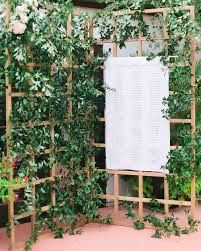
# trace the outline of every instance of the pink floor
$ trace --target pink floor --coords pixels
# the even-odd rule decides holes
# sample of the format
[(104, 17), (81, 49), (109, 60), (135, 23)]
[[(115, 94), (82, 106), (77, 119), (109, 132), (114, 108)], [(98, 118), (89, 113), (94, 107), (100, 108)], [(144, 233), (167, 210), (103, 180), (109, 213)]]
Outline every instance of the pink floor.
[[(50, 237), (42, 237), (33, 247), (33, 251), (114, 251), (135, 251), (133, 250), (142, 251), (201, 251), (201, 224), (199, 227), (199, 232), (194, 233), (188, 236), (183, 235), (182, 237), (172, 237), (160, 240), (151, 238), (152, 233), (153, 235), (153, 230), (148, 229), (141, 231), (137, 231), (131, 228), (118, 226), (94, 224), (89, 224), (84, 227), (81, 235), (74, 236), (70, 236), (66, 235), (63, 239), (56, 240)], [(18, 231), (17, 239), (23, 239), (29, 232), (29, 224), (25, 224), (18, 227)], [(0, 232), (0, 251), (8, 251), (7, 239), (2, 229)], [(201, 219), (201, 206), (198, 209), (198, 218)]]

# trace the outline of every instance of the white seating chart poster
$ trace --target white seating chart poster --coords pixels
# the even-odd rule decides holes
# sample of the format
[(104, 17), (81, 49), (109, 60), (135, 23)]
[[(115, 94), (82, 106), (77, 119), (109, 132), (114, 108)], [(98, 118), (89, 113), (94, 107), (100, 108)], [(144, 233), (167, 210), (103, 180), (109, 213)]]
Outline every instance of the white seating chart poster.
[(143, 171), (162, 172), (167, 173), (167, 170), (160, 168), (166, 165), (167, 161), (167, 156), (170, 150), (170, 123), (167, 119), (163, 118), (163, 99), (169, 95), (169, 72), (167, 67), (160, 62), (160, 58), (156, 58), (151, 61), (147, 61), (146, 57), (109, 57), (105, 64), (104, 79), (107, 87), (106, 94), (106, 106), (105, 110), (106, 128), (106, 165), (107, 169), (118, 170), (130, 170)]

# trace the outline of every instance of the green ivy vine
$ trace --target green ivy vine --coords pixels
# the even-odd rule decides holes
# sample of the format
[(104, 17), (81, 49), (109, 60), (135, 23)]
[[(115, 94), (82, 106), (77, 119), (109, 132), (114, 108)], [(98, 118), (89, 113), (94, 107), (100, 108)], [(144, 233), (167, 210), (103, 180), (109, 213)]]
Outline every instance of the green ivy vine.
[[(107, 4), (105, 10), (98, 13), (95, 25), (101, 30), (100, 35), (102, 40), (110, 39), (117, 43), (120, 48), (125, 47), (128, 39), (137, 39), (141, 33), (149, 44), (149, 51), (143, 50), (143, 56), (147, 56), (148, 60), (154, 59), (152, 58), (159, 56), (164, 64), (167, 64), (170, 70), (170, 90), (174, 94), (163, 100), (168, 109), (164, 110), (164, 117), (168, 118), (180, 118), (187, 119), (191, 118), (191, 104), (192, 100), (191, 89), (191, 45), (190, 36), (200, 41), (199, 31), (200, 20), (198, 14), (200, 10), (200, 5), (199, 1), (177, 1), (165, 0), (160, 2), (155, 0), (149, 1), (139, 0), (135, 1), (127, 0), (121, 1), (107, 0), (102, 2)], [(165, 168), (169, 170), (170, 174), (168, 178), (170, 198), (180, 200), (190, 200), (191, 196), (191, 179), (195, 175), (197, 179), (196, 186), (196, 196), (200, 196), (201, 188), (200, 184), (201, 179), (200, 166), (201, 161), (200, 154), (201, 141), (200, 140), (200, 115), (199, 111), (200, 103), (200, 62), (198, 62), (196, 69), (196, 85), (197, 89), (196, 96), (196, 108), (197, 106), (196, 120), (197, 126), (195, 138), (192, 138), (191, 125), (182, 125), (176, 124), (171, 126), (171, 145), (175, 146), (175, 150), (172, 150), (169, 154), (169, 160)], [(159, 238), (173, 234), (178, 235), (182, 233), (189, 233), (192, 229), (196, 229), (198, 222), (188, 217), (189, 229), (180, 229), (178, 226), (174, 217), (165, 217), (163, 220), (154, 214), (146, 215), (143, 220), (137, 218), (133, 213), (133, 208), (128, 204), (128, 217), (134, 219), (134, 227), (138, 229), (144, 229), (145, 223), (151, 224), (156, 230), (154, 237)], [(144, 196), (155, 199), (153, 192), (154, 183), (152, 179), (145, 179), (144, 184)], [(130, 185), (130, 189), (133, 195), (138, 194), (138, 179), (131, 177), (124, 177)], [(151, 8), (167, 8), (169, 9), (165, 16), (161, 14), (144, 15), (144, 10)], [(189, 12), (179, 9), (180, 6), (195, 5), (196, 17), (195, 22), (191, 20)], [(164, 34), (162, 23), (166, 23), (165, 30), (168, 36), (164, 41), (162, 46), (154, 39), (158, 36)], [(196, 153), (194, 170), (192, 168), (192, 160), (193, 158), (192, 147), (195, 147)], [(119, 17), (116, 15), (120, 10), (123, 14)], [(161, 183), (161, 190), (164, 185)]]
[(188, 215), (187, 217), (187, 221), (188, 225), (185, 227), (180, 227), (177, 222), (178, 218), (173, 215), (171, 216), (163, 216), (164, 212), (161, 208), (161, 207), (160, 203), (156, 200), (152, 200), (150, 204), (151, 210), (151, 212), (142, 218), (142, 219), (137, 216), (135, 210), (135, 204), (133, 203), (124, 203), (124, 206), (127, 211), (127, 218), (131, 219), (133, 223), (133, 228), (137, 230), (143, 230), (147, 224), (152, 227), (153, 227), (154, 231), (154, 233), (151, 237), (161, 239), (162, 237), (179, 236), (189, 234), (198, 231), (197, 227), (200, 223), (199, 221), (192, 218), (192, 216)]
[[(143, 55), (148, 57), (148, 61), (157, 56), (161, 57), (164, 64), (168, 64), (170, 71), (170, 89), (174, 95), (170, 95), (168, 99), (163, 102), (168, 105), (168, 109), (164, 111), (164, 116), (168, 118), (182, 118), (187, 119), (191, 117), (191, 106), (192, 96), (190, 92), (191, 88), (191, 44), (190, 37), (200, 39), (197, 34), (199, 33), (199, 24), (190, 20), (190, 16), (189, 12), (178, 9), (177, 7), (194, 4), (194, 1), (173, 1), (169, 0), (159, 1), (143, 1), (139, 0), (134, 2), (129, 0), (119, 1), (108, 0), (104, 1), (107, 5), (105, 11), (99, 11), (95, 26), (100, 27), (102, 40), (110, 38), (121, 47), (125, 45), (126, 40), (139, 37), (140, 32), (146, 39), (152, 49), (157, 42), (153, 39), (159, 34), (163, 34), (163, 29), (161, 22), (166, 22), (166, 32), (170, 35), (166, 38), (162, 47), (158, 45), (156, 50), (143, 51)], [(200, 144), (200, 115), (197, 111), (197, 129), (195, 139), (191, 138), (191, 127), (187, 125), (172, 125), (171, 128), (172, 135), (171, 140), (171, 145), (182, 146), (182, 148), (177, 148), (169, 154), (169, 161), (166, 167), (173, 175), (169, 176), (170, 190), (172, 199), (189, 199), (190, 195), (189, 189), (189, 185), (192, 175), (197, 175), (199, 183), (200, 171), (200, 158), (199, 154)], [(150, 28), (150, 24), (144, 16), (143, 9), (150, 8), (159, 8), (162, 7), (168, 7), (170, 8), (165, 17), (161, 14), (153, 15), (149, 15), (151, 25), (157, 29), (157, 35), (153, 28)], [(200, 91), (199, 87), (200, 77), (200, 63), (198, 63), (196, 73), (196, 85), (198, 88), (196, 95), (197, 108), (199, 109), (200, 101)], [(191, 168), (192, 158), (192, 144), (196, 149), (196, 164), (194, 169)], [(124, 15), (117, 18), (114, 11), (123, 11)], [(197, 187), (197, 192), (200, 193), (200, 183)], [(111, 20), (117, 21), (117, 24), (114, 28), (114, 24)], [(131, 16), (128, 11), (135, 11)], [(116, 30), (116, 35), (113, 37), (114, 30)]]
[[(10, 4), (11, 8), (11, 17), (10, 24), (7, 31), (5, 24), (5, 4), (0, 5), (0, 26), (0, 87), (1, 103), (5, 102), (5, 76), (9, 77), (13, 93), (24, 92), (23, 96), (17, 95), (13, 100), (12, 112), (10, 118), (12, 128), (9, 140), (10, 155), (16, 160), (15, 177), (20, 177), (28, 183), (24, 192), (21, 210), (26, 212), (36, 208), (34, 232), (31, 238), (26, 242), (26, 250), (30, 250), (32, 244), (37, 240), (39, 232), (48, 228), (53, 232), (56, 238), (60, 238), (66, 233), (77, 233), (76, 227), (78, 222), (81, 218), (86, 222), (100, 218), (102, 223), (111, 223), (111, 218), (101, 219), (98, 212), (102, 202), (97, 198), (97, 194), (102, 193), (101, 181), (105, 181), (108, 177), (107, 173), (99, 173), (92, 159), (96, 150), (91, 144), (91, 140), (96, 135), (94, 126), (97, 122), (99, 113), (98, 104), (104, 93), (104, 83), (97, 77), (106, 58), (104, 54), (92, 56), (96, 40), (88, 36), (89, 30), (85, 27), (89, 17), (85, 12), (78, 16), (73, 15), (71, 35), (67, 31), (67, 20), (69, 15), (73, 14), (73, 6), (70, 0), (66, 1), (62, 0), (55, 1), (47, 0), (11, 0)], [(152, 46), (156, 46), (159, 50), (147, 54), (149, 60), (159, 55), (164, 63), (170, 65), (170, 89), (176, 94), (163, 101), (169, 105), (169, 109), (164, 112), (164, 116), (189, 118), (190, 105), (192, 97), (189, 93), (190, 87), (190, 40), (185, 38), (190, 34), (197, 38), (198, 27), (195, 22), (189, 21), (189, 13), (179, 10), (175, 7), (194, 3), (190, 1), (143, 1), (117, 1), (107, 0), (108, 7), (94, 17), (94, 25), (99, 31), (102, 40), (107, 39), (112, 39), (122, 48), (128, 38), (137, 38), (141, 32)], [(201, 145), (200, 134), (200, 125), (198, 124), (195, 140), (192, 141), (190, 128), (171, 128), (174, 132), (171, 144), (183, 146), (171, 152), (167, 167), (171, 173), (176, 175), (169, 176), (171, 199), (189, 198), (189, 185), (192, 175), (200, 176), (200, 170), (201, 157), (199, 151)], [(144, 8), (171, 7), (170, 11), (166, 14), (167, 31), (170, 36), (165, 42), (167, 46), (162, 48), (153, 40), (156, 34), (152, 34), (143, 15)], [(166, 218), (160, 221), (153, 215), (149, 215), (143, 220), (152, 224), (156, 229), (155, 237), (162, 237), (161, 227), (166, 227), (165, 231), (169, 236), (169, 232), (179, 233), (174, 219)], [(46, 181), (36, 187), (36, 197), (32, 198), (31, 191), (32, 182), (49, 176), (52, 168), (56, 168), (58, 176), (54, 182)], [(192, 156), (192, 144), (196, 147), (196, 164), (194, 169), (191, 168)], [(4, 68), (7, 57), (4, 52), (7, 47), (12, 62), (7, 69)], [(5, 131), (0, 143), (1, 151), (6, 152)], [(125, 14), (118, 20), (113, 11), (125, 9)], [(136, 228), (140, 229), (144, 228), (144, 223), (138, 219), (134, 223)], [(43, 213), (40, 208), (50, 204), (50, 209)], [(198, 223), (189, 218), (189, 225), (196, 227)], [(198, 70), (197, 81), (198, 90), (200, 86), (200, 76)], [(51, 199), (51, 194), (55, 194), (56, 200), (54, 204)], [(164, 22), (162, 15), (158, 14), (156, 18)], [(135, 10), (135, 14), (131, 16), (127, 10)], [(199, 89), (196, 97), (199, 105), (200, 95)], [(116, 28), (110, 20), (117, 20)], [(112, 38), (115, 28), (117, 34)], [(185, 62), (185, 68), (179, 65)], [(50, 148), (50, 155), (45, 151)], [(72, 113), (69, 111), (72, 103)], [(157, 28), (161, 31), (160, 24)], [(198, 115), (197, 121), (201, 121)]]
[[(98, 118), (95, 113), (97, 109), (97, 99), (104, 94), (103, 82), (97, 78), (105, 58), (103, 54), (92, 57), (90, 56), (95, 44), (95, 40), (87, 35), (86, 23), (90, 17), (84, 13), (77, 16), (72, 16), (72, 32), (68, 35), (67, 28), (68, 17), (73, 13), (73, 6), (71, 1), (27, 0), (17, 0), (10, 2), (11, 18), (8, 30), (4, 27), (0, 32), (1, 41), (0, 46), (3, 60), (1, 64), (1, 96), (5, 97), (5, 74), (9, 77), (13, 93), (24, 93), (13, 98), (12, 112), (10, 117), (11, 127), (11, 133), (9, 139), (9, 154), (17, 161), (14, 169), (15, 177), (20, 177), (27, 182), (26, 188), (20, 192), (20, 209), (18, 213), (29, 212), (36, 209), (33, 235), (26, 243), (26, 250), (30, 250), (32, 244), (37, 240), (39, 232), (48, 228), (53, 232), (56, 238), (60, 238), (66, 233), (76, 233), (77, 222), (82, 219), (86, 222), (96, 219), (100, 219), (105, 222), (110, 220), (100, 218), (98, 211), (102, 202), (96, 195), (102, 193), (101, 181), (108, 179), (107, 173), (101, 173), (95, 168), (95, 164), (92, 160), (96, 149), (91, 145), (91, 140), (94, 136), (94, 125)], [(36, 198), (32, 194), (32, 182), (42, 178), (49, 177), (52, 168), (56, 169), (57, 178), (52, 182), (48, 181), (36, 186)], [(4, 70), (4, 64), (7, 58), (4, 52), (8, 48), (11, 63), (8, 68)], [(1, 21), (2, 25), (5, 21), (5, 5), (2, 4)], [(50, 204), (50, 209), (46, 212), (42, 212), (40, 208)], [(6, 151), (4, 135), (1, 146), (3, 151)], [(51, 199), (51, 194), (55, 194), (56, 200), (54, 204)], [(68, 109), (72, 103), (72, 114)], [(72, 74), (72, 80), (68, 81)], [(49, 149), (51, 153), (45, 153)], [(70, 63), (70, 67), (65, 67)]]

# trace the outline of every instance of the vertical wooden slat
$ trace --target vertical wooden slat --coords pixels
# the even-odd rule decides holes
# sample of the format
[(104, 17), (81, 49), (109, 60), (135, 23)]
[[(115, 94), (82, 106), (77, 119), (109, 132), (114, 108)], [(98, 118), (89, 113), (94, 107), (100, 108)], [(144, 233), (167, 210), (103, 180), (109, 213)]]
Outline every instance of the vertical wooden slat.
[[(55, 138), (54, 137), (55, 133), (55, 129), (54, 125), (51, 125), (50, 129), (51, 143), (52, 141), (51, 146), (52, 151), (54, 148), (54, 142)], [(56, 203), (56, 196), (54, 191), (52, 191), (51, 194), (51, 201), (52, 205), (55, 205)], [(51, 167), (50, 175), (51, 177), (55, 177), (56, 175), (56, 167), (54, 166), (55, 167)]]
[[(169, 186), (167, 177), (165, 178), (164, 179), (164, 199), (167, 201), (169, 200)], [(166, 203), (164, 205), (165, 212), (168, 216), (169, 210), (169, 206), (168, 202), (164, 202)]]
[(167, 29), (167, 24), (166, 20), (168, 12), (168, 10), (164, 10), (163, 13), (163, 38), (165, 39), (163, 40), (165, 44), (165, 48), (169, 49), (168, 48), (168, 46), (166, 41), (165, 40), (166, 40), (170, 37), (169, 36)]
[[(69, 64), (69, 68), (70, 72), (68, 77), (67, 78), (67, 94), (70, 94), (72, 89), (72, 82), (73, 74), (72, 70), (73, 72), (72, 62), (72, 58), (69, 58), (68, 60)], [(72, 14), (70, 14), (68, 15), (67, 24), (67, 35), (70, 36), (72, 32)], [(71, 119), (72, 117), (72, 109), (73, 111), (72, 105), (72, 101), (70, 100), (68, 104), (68, 112)]]
[[(114, 198), (115, 196), (114, 203), (114, 215), (113, 220), (115, 224), (118, 224), (119, 222), (119, 202), (118, 198), (119, 194), (119, 182), (118, 177), (119, 177), (116, 170), (114, 172)], [(112, 40), (113, 40), (112, 47), (112, 57), (117, 57), (117, 44), (114, 40), (115, 38), (117, 25), (116, 23), (116, 19), (114, 20), (113, 21), (114, 30)]]
[(139, 198), (139, 216), (142, 220), (143, 216), (143, 200), (142, 202), (143, 196), (143, 176), (141, 172), (139, 172), (138, 181), (139, 179), (139, 190), (138, 188), (139, 192), (139, 196), (138, 194)]
[[(10, 239), (10, 250), (14, 250), (15, 248), (15, 231), (14, 216), (15, 212), (14, 211), (14, 194), (13, 187), (9, 187), (9, 191), (10, 199), (8, 203), (8, 213), (9, 223), (10, 231), (9, 235)], [(11, 173), (10, 178), (11, 180), (12, 175)]]
[[(31, 225), (32, 233), (34, 232), (35, 224), (36, 210), (35, 195), (36, 197), (35, 189), (35, 185), (33, 183), (33, 177), (35, 176), (35, 172), (32, 172), (32, 182), (31, 186), (32, 190), (32, 210), (33, 212), (31, 218)], [(33, 58), (32, 47), (31, 42), (28, 46), (28, 53), (31, 58), (32, 63), (34, 61)], [(32, 149), (32, 153), (30, 157), (31, 161), (35, 161), (35, 155), (33, 150)], [(28, 123), (30, 128), (32, 128), (34, 127), (34, 123), (31, 119)], [(32, 64), (31, 66), (28, 67), (30, 72), (33, 72), (34, 68)], [(34, 102), (33, 100), (31, 101), (32, 109), (34, 109)], [(29, 83), (30, 87), (32, 85), (32, 81), (30, 80), (29, 79)]]
[[(169, 36), (167, 29), (167, 25), (166, 21), (167, 15), (168, 14), (167, 10), (164, 10), (163, 13), (163, 33), (164, 41), (163, 39), (164, 47), (166, 52), (166, 56), (167, 58), (169, 54), (168, 49), (168, 45), (167, 40)], [(165, 178), (164, 179), (164, 199), (167, 201), (169, 200), (169, 190), (168, 177), (167, 177)], [(169, 213), (169, 206), (168, 202), (167, 202), (164, 205), (164, 209), (167, 216)]]
[(143, 44), (142, 37), (142, 33), (140, 30), (139, 34), (138, 45), (137, 56), (142, 57), (143, 53)]
[[(50, 128), (50, 133), (51, 143), (50, 147), (51, 151), (54, 151), (55, 147), (55, 124), (53, 123), (51, 123)], [(54, 166), (51, 166), (50, 175), (51, 177), (55, 177), (56, 175), (56, 164), (58, 163), (54, 163), (53, 162)], [(51, 203), (54, 207), (56, 203), (56, 195), (54, 191), (51, 191)], [(55, 186), (53, 185), (55, 184), (51, 183), (51, 189)], [(51, 76), (53, 75), (53, 71), (51, 68)], [(52, 114), (49, 114), (49, 120), (51, 115)]]
[(115, 196), (114, 203), (114, 215), (113, 220), (115, 224), (118, 224), (119, 222), (119, 198), (118, 200), (119, 194), (119, 177), (117, 172), (115, 169), (114, 174), (114, 198)]
[(163, 38), (164, 38), (163, 42), (165, 50), (166, 56), (168, 59), (169, 53), (168, 43), (167, 39), (169, 38), (169, 35), (167, 29), (167, 25), (166, 21), (168, 12), (169, 11), (165, 10), (163, 12)]
[(117, 57), (117, 56), (118, 52), (117, 54), (118, 48), (116, 41), (115, 43), (114, 41), (116, 33), (117, 23), (116, 25), (116, 20), (114, 20), (113, 23), (114, 29), (113, 36), (112, 41), (113, 39), (112, 48), (112, 55), (113, 57)]
[[(93, 38), (93, 19), (89, 17), (88, 18), (86, 22), (86, 38), (87, 40), (91, 38)], [(90, 51), (86, 51), (85, 56), (86, 54), (86, 62), (88, 66), (93, 60), (94, 58), (94, 49), (93, 47)], [(88, 167), (89, 167), (90, 163), (95, 163), (95, 156), (92, 156), (85, 159), (85, 166)], [(93, 146), (95, 142), (94, 135), (92, 136), (89, 131), (87, 137), (87, 141), (88, 139), (91, 145), (92, 146)], [(91, 170), (87, 169), (87, 178), (90, 179), (90, 171)], [(86, 112), (86, 118), (85, 118), (87, 121), (87, 114)], [(91, 79), (93, 82), (93, 77)]]
[(32, 234), (34, 233), (35, 229), (35, 225), (36, 211), (36, 200), (35, 202), (36, 197), (35, 199), (36, 194), (35, 190), (35, 186), (36, 185), (32, 184), (32, 201), (33, 213), (31, 217), (32, 232)]
[[(89, 38), (93, 38), (94, 36), (94, 28), (93, 26), (94, 24), (92, 16), (90, 19), (89, 17), (88, 24), (88, 36)], [(90, 61), (93, 62), (94, 62), (94, 48), (92, 48), (90, 52)], [(94, 146), (95, 142), (95, 135), (93, 135), (93, 137), (91, 139), (91, 145)], [(95, 163), (95, 156), (93, 156), (90, 158), (90, 162)]]
[[(191, 113), (191, 117), (192, 137), (193, 141), (195, 139), (196, 127), (196, 102), (195, 98), (196, 88), (196, 80), (195, 76), (196, 66), (196, 43), (194, 38), (191, 38), (191, 92), (192, 96)], [(196, 179), (195, 175), (192, 176), (191, 185), (191, 212), (193, 217), (195, 216), (196, 208)], [(193, 6), (191, 6), (190, 11), (190, 19), (193, 23), (195, 20), (195, 7)], [(193, 143), (193, 150), (192, 148), (193, 153), (192, 168), (196, 167), (195, 166), (195, 148)]]
[[(11, 130), (10, 117), (12, 109), (12, 99), (11, 95), (12, 89), (8, 75), (5, 76), (6, 88), (6, 126), (7, 144), (7, 153), (9, 156), (9, 146), (10, 144), (9, 139)], [(6, 8), (6, 24), (7, 28), (9, 28), (10, 16), (10, 3), (11, 2), (7, 1)], [(10, 65), (11, 63), (11, 61), (8, 49), (7, 48), (5, 54), (6, 52), (7, 59), (5, 67), (6, 70)]]
[[(12, 89), (10, 81), (8, 75), (5, 76), (6, 90), (6, 134), (7, 154), (7, 158), (9, 159), (11, 158), (10, 151), (10, 140), (9, 140), (11, 132), (11, 128), (10, 117), (12, 110), (12, 99), (11, 95)], [(14, 250), (15, 246), (15, 235), (14, 216), (14, 194), (13, 187), (9, 186), (9, 191), (10, 199), (8, 203), (8, 215), (10, 227), (10, 250)], [(6, 5), (6, 26), (7, 30), (9, 28), (11, 11), (10, 2), (11, 1), (7, 0)], [(5, 54), (6, 52), (7, 59), (5, 67), (6, 70), (10, 65), (11, 61), (8, 49), (7, 48)], [(11, 169), (9, 177), (10, 181), (13, 179), (13, 169)]]
[[(69, 64), (69, 71), (70, 69), (69, 76), (67, 78), (67, 94), (69, 98), (71, 95), (72, 89), (73, 72), (73, 70), (72, 57), (71, 57), (67, 59), (67, 60)], [(70, 37), (72, 33), (72, 18), (73, 18), (72, 14), (69, 14), (67, 20), (67, 36)], [(73, 116), (73, 103), (71, 99), (71, 97), (70, 100), (68, 102), (68, 108), (67, 106), (68, 114), (68, 118), (71, 120)], [(73, 164), (72, 161), (71, 159), (69, 165), (72, 167)]]
[[(88, 21), (88, 38), (93, 38), (94, 36), (93, 32), (94, 34), (94, 27), (93, 29), (94, 23), (93, 18), (89, 18)], [(91, 58), (89, 58), (91, 61), (92, 63), (94, 60), (94, 48), (91, 48), (90, 54), (89, 57)]]

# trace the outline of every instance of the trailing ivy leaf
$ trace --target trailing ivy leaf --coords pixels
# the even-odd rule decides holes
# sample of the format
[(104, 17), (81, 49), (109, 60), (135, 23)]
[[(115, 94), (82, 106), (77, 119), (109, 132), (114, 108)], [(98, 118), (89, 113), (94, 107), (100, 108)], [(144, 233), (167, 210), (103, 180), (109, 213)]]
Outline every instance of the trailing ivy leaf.
[(152, 236), (153, 238), (157, 238), (160, 239), (164, 236), (163, 232), (159, 231), (161, 230), (156, 230), (154, 234)]
[(145, 227), (144, 221), (143, 223), (141, 220), (137, 220), (133, 222), (133, 225), (136, 230), (143, 230)]

